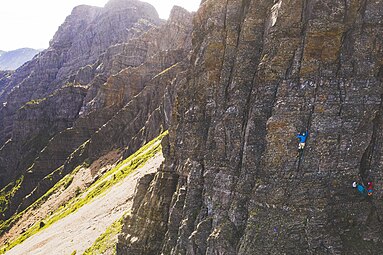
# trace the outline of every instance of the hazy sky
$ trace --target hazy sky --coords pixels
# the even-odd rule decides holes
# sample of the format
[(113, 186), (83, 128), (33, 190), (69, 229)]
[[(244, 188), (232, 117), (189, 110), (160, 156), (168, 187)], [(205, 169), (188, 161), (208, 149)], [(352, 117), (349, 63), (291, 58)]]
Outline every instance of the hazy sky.
[[(49, 41), (68, 15), (69, 15), (74, 7), (81, 4), (85, 4), (97, 6), (104, 6), (108, 0), (0, 0), (0, 50), (8, 51), (20, 48), (27, 47), (38, 49), (48, 48)], [(157, 10), (161, 18), (167, 19), (173, 5), (179, 5), (190, 11), (196, 11), (201, 0), (141, 0), (152, 4)]]

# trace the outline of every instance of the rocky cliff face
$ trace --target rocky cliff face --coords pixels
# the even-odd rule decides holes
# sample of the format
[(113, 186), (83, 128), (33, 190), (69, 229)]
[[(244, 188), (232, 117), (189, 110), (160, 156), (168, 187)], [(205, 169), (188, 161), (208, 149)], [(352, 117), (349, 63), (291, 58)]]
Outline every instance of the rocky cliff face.
[[(193, 52), (187, 77), (178, 87), (170, 134), (164, 145), (165, 164), (152, 180), (141, 182), (133, 213), (125, 222), (124, 235), (119, 237), (118, 254), (378, 254), (383, 251), (382, 198), (382, 150), (383, 38), (383, 1), (285, 0), (274, 1), (254, 0), (232, 1), (208, 0), (201, 3), (201, 7), (194, 19)], [(351, 185), (354, 180), (363, 183), (374, 181), (376, 192), (370, 197), (361, 196)], [(310, 133), (303, 154), (298, 158), (296, 133), (307, 128)]]
[[(0, 133), (0, 144), (10, 138), (14, 118), (17, 110), (24, 104), (33, 99), (43, 98), (51, 94), (55, 90), (63, 86), (68, 82), (74, 82), (76, 75), (80, 68), (84, 68), (88, 65), (93, 64), (101, 54), (105, 52), (110, 46), (127, 41), (141, 34), (150, 28), (160, 24), (161, 22), (155, 9), (150, 5), (134, 0), (118, 0), (113, 1), (104, 8), (85, 6), (79, 6), (73, 9), (72, 13), (60, 27), (50, 43), (50, 47), (41, 53), (40, 56), (22, 68), (18, 69), (9, 82), (7, 89), (0, 98), (0, 102), (7, 102), (7, 108), (0, 108), (0, 117), (1, 123), (4, 123)], [(94, 77), (94, 72), (88, 75)]]
[[(0, 167), (1, 187), (6, 186), (0, 193), (8, 199), (2, 211), (1, 220), (5, 220), (27, 207), (42, 195), (60, 179), (84, 161), (91, 162), (112, 150), (118, 150), (128, 155), (169, 127), (175, 87), (183, 77), (188, 65), (187, 59), (191, 46), (192, 15), (181, 8), (175, 8), (169, 21), (160, 21), (154, 8), (146, 3), (128, 0), (110, 1), (103, 9), (86, 6), (76, 7), (53, 38), (50, 47), (27, 65), (10, 74), (1, 73), (0, 82), (4, 81), (2, 99), (3, 106), (0, 110), (0, 141), (4, 141), (0, 147)], [(45, 76), (51, 70), (55, 74), (50, 77)], [(173, 26), (176, 30), (167, 29)]]
[[(1, 150), (0, 154), (7, 154), (9, 150), (17, 151), (22, 155), (23, 153), (21, 147), (32, 139), (41, 136), (38, 140), (48, 140), (56, 133), (71, 125), (72, 121), (67, 120), (67, 124), (52, 132), (42, 132), (41, 128), (35, 126), (34, 123), (43, 123), (48, 124), (42, 114), (32, 122), (20, 121), (24, 112), (20, 110), (24, 104), (30, 105), (42, 101), (54, 93), (61, 93), (56, 91), (62, 87), (77, 83), (74, 79), (81, 66), (80, 77), (84, 72), (85, 66), (92, 64), (97, 60), (96, 55), (105, 51), (110, 46), (134, 37), (161, 22), (154, 8), (138, 1), (128, 1), (128, 4), (123, 1), (114, 1), (114, 5), (103, 8), (84, 6), (76, 7), (60, 28), (52, 40), (50, 47), (29, 63), (16, 71), (3, 86), (3, 91), (0, 98), (1, 105), (0, 110), (0, 144), (7, 143), (8, 147)], [(24, 164), (21, 168), (17, 165), (21, 158), (5, 156), (0, 156), (1, 160), (0, 166), (1, 184), (5, 185), (23, 170)], [(14, 133), (27, 128), (31, 131), (24, 139), (18, 140)], [(87, 80), (89, 84), (96, 75), (95, 70), (88, 70)], [(147, 24), (142, 30), (134, 29), (135, 33), (126, 33), (127, 29), (138, 27), (143, 23)], [(32, 144), (33, 150), (38, 151), (45, 147), (45, 143)], [(36, 154), (32, 154), (25, 164), (30, 165)], [(68, 114), (74, 116), (78, 114), (78, 107), (73, 107), (74, 111)], [(100, 25), (102, 20), (107, 20), (106, 25)], [(43, 112), (47, 110), (40, 107), (36, 107)], [(115, 24), (115, 31), (109, 28)], [(2, 174), (12, 172), (11, 176)], [(96, 38), (103, 37), (103, 42)], [(138, 11), (139, 7), (142, 5), (142, 11)], [(89, 43), (86, 45), (79, 44), (85, 42)], [(4, 161), (11, 162), (11, 164), (3, 163)]]

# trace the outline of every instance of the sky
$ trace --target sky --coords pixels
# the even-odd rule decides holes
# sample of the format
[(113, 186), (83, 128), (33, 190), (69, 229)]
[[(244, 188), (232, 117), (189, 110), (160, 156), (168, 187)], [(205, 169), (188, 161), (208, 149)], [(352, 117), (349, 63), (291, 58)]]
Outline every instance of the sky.
[[(74, 7), (83, 4), (103, 7), (109, 0), (0, 0), (0, 50), (8, 51), (26, 47), (37, 49), (44, 49), (49, 46), (49, 42), (60, 25), (64, 22), (65, 18), (69, 15)], [(196, 11), (201, 0), (140, 0), (152, 4), (156, 9), (162, 19), (167, 19), (173, 5), (181, 6), (190, 11)]]

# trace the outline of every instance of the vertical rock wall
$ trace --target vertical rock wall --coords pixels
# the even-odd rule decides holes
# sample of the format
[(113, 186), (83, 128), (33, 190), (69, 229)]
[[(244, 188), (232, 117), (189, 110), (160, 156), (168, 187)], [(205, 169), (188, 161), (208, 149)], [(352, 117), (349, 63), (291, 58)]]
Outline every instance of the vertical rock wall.
[[(125, 236), (120, 236), (119, 254), (374, 254), (383, 252), (382, 201), (382, 132), (383, 1), (285, 0), (274, 1), (254, 0), (208, 0), (203, 2), (194, 19), (192, 67), (189, 71), (187, 81), (178, 90), (168, 142), (165, 148), (166, 163), (150, 184), (142, 202), (135, 205), (134, 214), (126, 220)], [(374, 181), (376, 191), (372, 197), (362, 197), (351, 185), (354, 180), (363, 183)], [(297, 144), (296, 133), (307, 128), (310, 133), (303, 155), (297, 158)]]

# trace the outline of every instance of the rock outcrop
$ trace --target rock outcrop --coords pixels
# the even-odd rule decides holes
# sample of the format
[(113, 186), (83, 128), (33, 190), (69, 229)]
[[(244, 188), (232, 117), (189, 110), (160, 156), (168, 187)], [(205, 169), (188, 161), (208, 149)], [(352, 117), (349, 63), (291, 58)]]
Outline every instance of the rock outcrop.
[[(142, 181), (132, 215), (125, 220), (124, 235), (119, 236), (118, 254), (355, 254), (378, 254), (383, 251), (382, 196), (380, 191), (382, 184), (383, 90), (383, 26), (381, 18), (383, 14), (383, 1), (245, 0), (239, 1), (204, 0), (194, 19), (193, 52), (190, 60), (191, 66), (184, 82), (178, 86), (168, 140), (164, 145), (165, 163), (150, 183)], [(373, 180), (377, 191), (370, 197), (363, 197), (351, 185), (354, 180), (364, 184)], [(296, 133), (307, 128), (310, 133), (303, 154), (297, 157), (297, 144)]]

